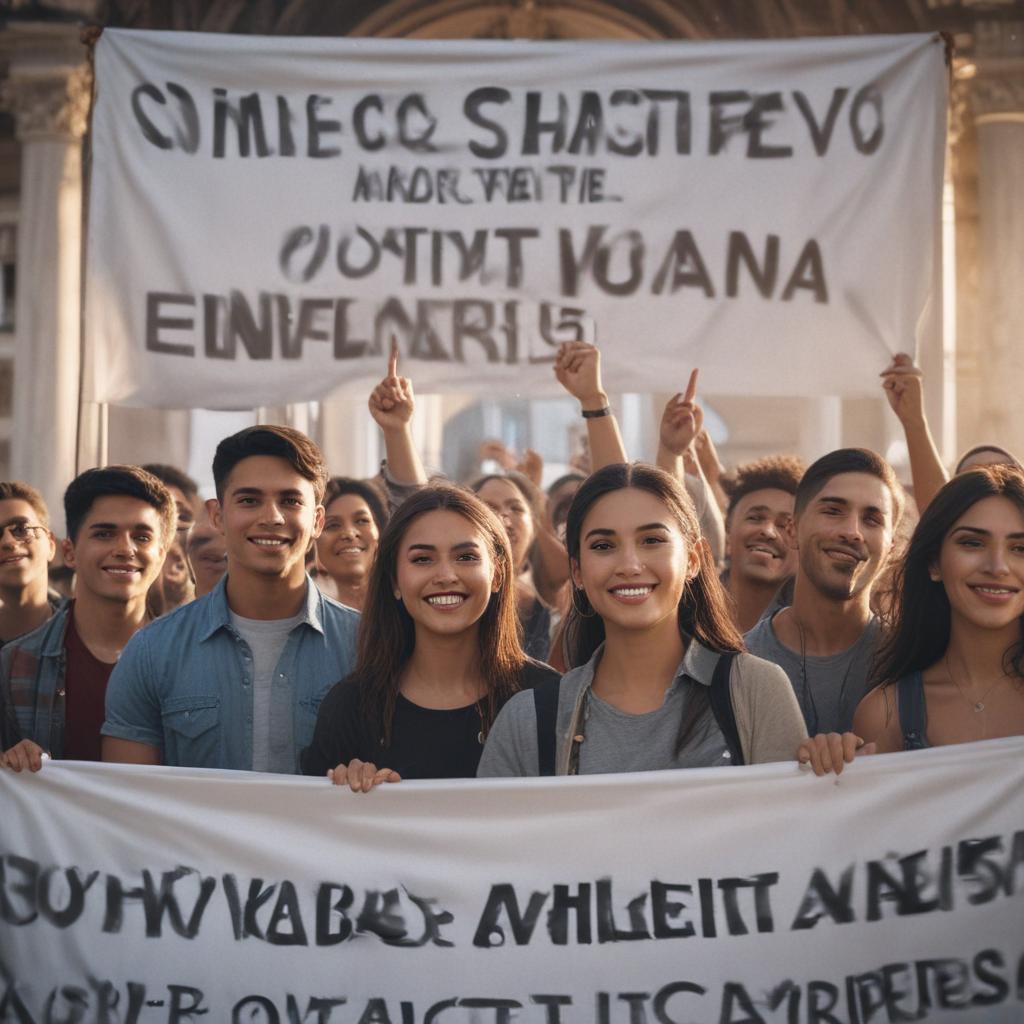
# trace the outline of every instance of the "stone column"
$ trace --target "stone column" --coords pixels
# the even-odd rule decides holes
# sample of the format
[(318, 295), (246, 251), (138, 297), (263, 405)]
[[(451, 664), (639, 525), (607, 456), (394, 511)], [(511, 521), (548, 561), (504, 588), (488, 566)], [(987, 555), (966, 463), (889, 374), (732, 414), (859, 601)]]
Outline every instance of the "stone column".
[(1024, 378), (1024, 307), (1017, 292), (1024, 277), (1024, 22), (1014, 34), (1004, 22), (1000, 31), (989, 35), (980, 24), (977, 33), (977, 73), (972, 82), (972, 108), (977, 136), (978, 168), (979, 375), (982, 384), (978, 419), (979, 435), (965, 438), (968, 444), (994, 442), (1020, 455), (1024, 454), (1024, 406), (1020, 397)]
[(2, 85), (2, 101), (15, 115), (22, 156), (17, 269), (16, 336), (11, 475), (34, 483), (43, 493), (59, 529), (62, 492), (75, 473), (80, 359), (80, 273), (82, 225), (81, 139), (86, 129), (92, 79), (76, 27), (12, 23), (3, 35), (3, 48), (10, 60), (8, 78)]

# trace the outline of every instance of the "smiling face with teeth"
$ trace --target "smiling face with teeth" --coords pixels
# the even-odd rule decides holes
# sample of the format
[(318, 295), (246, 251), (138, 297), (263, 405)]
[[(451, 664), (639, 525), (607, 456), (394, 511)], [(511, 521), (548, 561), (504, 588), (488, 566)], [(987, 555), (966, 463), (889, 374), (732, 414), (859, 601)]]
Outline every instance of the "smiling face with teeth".
[(844, 602), (865, 594), (881, 570), (892, 546), (894, 513), (892, 492), (880, 478), (864, 472), (843, 472), (828, 479), (802, 512), (790, 531), (791, 543), (796, 543), (799, 559), (798, 588), (808, 584), (821, 596), (829, 600)]
[(357, 493), (345, 493), (336, 498), (326, 507), (324, 527), (317, 545), (318, 558), (328, 575), (344, 582), (361, 582), (368, 576), (378, 544), (379, 530), (366, 500)]
[(403, 537), (397, 560), (395, 587), (406, 610), (414, 622), (418, 643), (423, 631), (434, 634), (454, 635), (476, 630), (498, 584), (488, 539), (475, 525), (458, 513), (445, 508), (423, 513), (411, 524)]
[(943, 540), (938, 559), (930, 571), (932, 579), (942, 583), (948, 596), (954, 627), (958, 620), (981, 629), (1005, 629), (1008, 633), (1007, 645), (1019, 638), (1021, 618), (1024, 614), (1024, 510), (1006, 497), (988, 497), (976, 503), (956, 521)]
[(108, 495), (95, 499), (73, 539), (63, 541), (64, 563), (76, 571), (76, 599), (95, 599), (127, 603), (144, 597), (162, 568), (167, 546), (162, 538), (163, 524), (160, 513), (150, 504), (140, 499), (123, 495)]
[(795, 572), (797, 559), (789, 541), (788, 531), (792, 518), (794, 502), (793, 494), (777, 488), (763, 488), (744, 495), (736, 504), (729, 517), (727, 539), (730, 574), (755, 584), (777, 587)]
[(584, 590), (592, 608), (602, 618), (609, 639), (618, 630), (630, 631), (666, 629), (673, 637), (677, 631), (678, 608), (686, 583), (700, 569), (696, 546), (688, 544), (672, 512), (656, 495), (640, 488), (626, 487), (608, 493), (594, 502), (582, 523), (579, 558), (572, 566), (573, 583)]
[(233, 467), (224, 483), (222, 501), (211, 500), (208, 504), (211, 521), (224, 535), (227, 552), (229, 577), (237, 582), (243, 577), (286, 580), (297, 587), (305, 580), (305, 556), (311, 542), (319, 535), (323, 525), (324, 509), (318, 503), (312, 482), (303, 476), (282, 456), (254, 455), (241, 460)]
[[(48, 572), (48, 563), (55, 553), (55, 543), (52, 535), (41, 521), (39, 515), (27, 500), (13, 498), (0, 501), (0, 527), (5, 528), (0, 539), (0, 591), (19, 591), (39, 580), (46, 580)], [(30, 536), (24, 540), (16, 540), (7, 527), (15, 527), (19, 525), (30, 527)]]

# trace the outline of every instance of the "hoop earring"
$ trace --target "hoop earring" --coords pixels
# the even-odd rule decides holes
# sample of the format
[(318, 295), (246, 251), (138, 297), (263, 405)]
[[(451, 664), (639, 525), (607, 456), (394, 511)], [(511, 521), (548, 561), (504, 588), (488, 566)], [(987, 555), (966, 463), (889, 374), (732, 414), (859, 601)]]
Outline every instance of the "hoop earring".
[[(578, 588), (573, 586), (571, 594), (571, 603), (574, 611), (582, 618), (587, 618), (592, 617), (596, 614), (593, 608), (589, 606), (589, 601), (583, 588)], [(581, 603), (587, 605), (589, 610), (581, 606)]]

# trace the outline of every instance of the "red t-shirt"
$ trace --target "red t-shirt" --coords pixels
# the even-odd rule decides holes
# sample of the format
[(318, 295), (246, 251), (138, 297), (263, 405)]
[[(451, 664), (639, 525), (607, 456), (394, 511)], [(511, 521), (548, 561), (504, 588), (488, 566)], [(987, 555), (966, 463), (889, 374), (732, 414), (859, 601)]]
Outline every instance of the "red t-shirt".
[(64, 758), (74, 760), (101, 761), (101, 729), (105, 715), (105, 693), (114, 664), (101, 661), (94, 656), (81, 639), (75, 627), (74, 608), (73, 604), (69, 612), (65, 641), (66, 660), (65, 687), (65, 715)]

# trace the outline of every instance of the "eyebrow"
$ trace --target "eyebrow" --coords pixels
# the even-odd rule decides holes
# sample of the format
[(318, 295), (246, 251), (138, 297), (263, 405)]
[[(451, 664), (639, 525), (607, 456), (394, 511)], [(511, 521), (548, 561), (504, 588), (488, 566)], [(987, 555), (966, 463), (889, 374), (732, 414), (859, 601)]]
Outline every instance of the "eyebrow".
[[(110, 522), (96, 522), (88, 524), (88, 528), (92, 530), (102, 529), (107, 530), (114, 530), (126, 528), (121, 524)], [(128, 529), (132, 531), (144, 530), (150, 532), (156, 532), (156, 528), (150, 524), (140, 522), (129, 526)]]
[(37, 525), (42, 526), (42, 524), (32, 524), (30, 520), (27, 516), (16, 516), (0, 524), (0, 529), (4, 529), (10, 526), (21, 525)]
[[(587, 540), (594, 536), (599, 536), (610, 537), (616, 535), (616, 531), (608, 528), (594, 528), (587, 533), (583, 540)], [(668, 526), (659, 522), (655, 522), (642, 525), (636, 528), (634, 532), (638, 533), (653, 530), (670, 531)]]
[[(818, 499), (818, 504), (829, 504), (838, 505), (847, 508), (851, 507), (851, 503), (848, 499), (837, 496), (823, 496)], [(880, 515), (887, 515), (886, 510), (874, 505), (864, 506), (864, 511), (869, 512), (876, 513)]]
[[(986, 537), (992, 537), (992, 532), (981, 528), (964, 525), (954, 529), (953, 533), (965, 532), (974, 535), (978, 535)], [(1006, 534), (1007, 539), (1020, 539), (1024, 538), (1024, 531)]]
[(261, 488), (255, 487), (240, 487), (231, 492), (234, 495), (257, 496), (276, 493), (281, 496), (302, 496), (302, 491), (297, 488), (287, 488), (276, 492), (272, 491), (267, 491)]
[[(452, 546), (451, 551), (460, 551), (470, 549), (479, 550), (479, 544), (475, 541), (464, 541)], [(434, 552), (438, 550), (436, 545), (428, 544), (414, 544), (409, 546), (408, 551), (425, 551)]]

